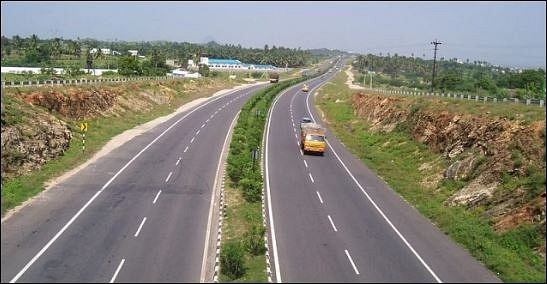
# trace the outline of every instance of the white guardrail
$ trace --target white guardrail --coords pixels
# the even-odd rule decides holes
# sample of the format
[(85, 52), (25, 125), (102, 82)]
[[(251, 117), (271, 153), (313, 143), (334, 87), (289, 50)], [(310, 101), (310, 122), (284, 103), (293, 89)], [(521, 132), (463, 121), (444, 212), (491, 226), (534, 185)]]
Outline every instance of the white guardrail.
[[(22, 87), (41, 86), (64, 85), (98, 84), (105, 83), (125, 82), (134, 81), (157, 80), (180, 79), (184, 79), (184, 77), (172, 76), (163, 76), (161, 77), (138, 77), (118, 78), (96, 79), (81, 79), (59, 80), (18, 81), (2, 81), (2, 87)], [(466, 94), (449, 93), (423, 92), (392, 90), (373, 88), (374, 89), (364, 88), (366, 90), (381, 94), (413, 95), (414, 96), (437, 96), (473, 101), (492, 102), (492, 103), (501, 102), (508, 102), (519, 103), (527, 105), (538, 105), (541, 107), (545, 107), (545, 99), (526, 99), (520, 100), (516, 98), (502, 98), (487, 96), (482, 96)]]
[(163, 76), (161, 77), (139, 77), (117, 78), (93, 79), (80, 79), (58, 80), (47, 80), (25, 81), (2, 81), (2, 87), (33, 87), (59, 85), (69, 85), (92, 84), (108, 83), (119, 82), (140, 81), (151, 80), (157, 80), (180, 79), (184, 79), (184, 77), (174, 76)]
[(371, 91), (375, 93), (382, 94), (410, 95), (415, 96), (438, 96), (471, 101), (472, 100), (477, 101), (494, 103), (499, 102), (510, 102), (523, 104), (528, 105), (538, 105), (541, 107), (545, 107), (545, 99), (528, 99), (508, 98), (501, 98), (489, 96), (482, 96), (467, 94), (449, 93), (423, 92), (409, 91), (395, 90), (391, 90), (372, 88), (364, 88), (364, 90)]

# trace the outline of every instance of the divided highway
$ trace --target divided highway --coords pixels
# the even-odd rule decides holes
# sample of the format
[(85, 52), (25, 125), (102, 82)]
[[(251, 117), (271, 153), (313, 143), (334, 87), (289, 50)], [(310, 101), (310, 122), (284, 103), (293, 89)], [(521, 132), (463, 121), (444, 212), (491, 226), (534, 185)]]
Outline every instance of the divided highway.
[(209, 254), (207, 250), (207, 234), (212, 222), (209, 220), (214, 202), (214, 186), (223, 146), (232, 123), (241, 108), (250, 96), (268, 85), (258, 84), (213, 97), (198, 105), (175, 116), (120, 146), (109, 154), (90, 164), (76, 174), (40, 195), (36, 200), (2, 222), (1, 259), (1, 282), (200, 282), (212, 266), (206, 265)]
[(329, 73), (308, 82), (310, 92), (301, 92), (301, 85), (289, 89), (276, 98), (271, 108), (265, 135), (264, 168), (270, 252), (273, 278), (277, 282), (479, 282), (501, 282), (490, 271), (447, 237), (422, 216), (370, 170), (351, 155), (337, 139), (327, 130), (327, 149), (324, 156), (303, 155), (299, 145), (299, 122), (302, 116), (309, 116), (316, 122), (325, 126), (313, 105), (314, 91), (336, 74)]
[[(1, 259), (1, 282), (210, 282), (210, 257), (212, 248), (209, 229), (213, 227), (210, 217), (215, 206), (215, 178), (228, 131), (238, 112), (250, 96), (267, 85), (252, 86), (212, 98), (170, 119), (129, 141), (52, 188), (2, 222)], [(272, 104), (264, 135), (263, 161), (269, 247), (274, 282), (501, 282), (495, 276), (416, 211), (357, 159), (327, 130), (327, 149), (324, 156), (303, 155), (299, 145), (298, 126), (301, 117), (307, 116), (324, 125), (313, 106), (313, 96), (318, 88), (338, 73), (332, 72), (308, 81), (310, 92), (302, 93), (300, 84), (281, 93)]]

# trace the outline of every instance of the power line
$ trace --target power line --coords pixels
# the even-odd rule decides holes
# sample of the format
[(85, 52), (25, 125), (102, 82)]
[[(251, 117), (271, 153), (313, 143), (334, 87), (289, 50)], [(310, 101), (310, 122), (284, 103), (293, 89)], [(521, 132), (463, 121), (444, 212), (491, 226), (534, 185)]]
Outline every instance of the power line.
[(436, 63), (436, 53), (438, 49), (437, 46), (438, 45), (443, 43), (437, 41), (437, 39), (430, 43), (435, 45), (434, 50), (434, 57), (433, 68), (432, 77), (431, 88), (431, 92), (433, 92), (434, 88), (435, 71)]

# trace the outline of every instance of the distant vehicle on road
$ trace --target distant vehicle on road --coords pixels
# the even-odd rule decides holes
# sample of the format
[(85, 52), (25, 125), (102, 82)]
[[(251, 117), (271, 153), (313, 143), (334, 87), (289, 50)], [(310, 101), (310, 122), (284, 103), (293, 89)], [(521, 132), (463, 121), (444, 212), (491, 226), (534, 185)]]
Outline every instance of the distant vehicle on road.
[(303, 93), (304, 92), (308, 92), (309, 90), (309, 88), (307, 84), (304, 84), (302, 88)]
[(279, 80), (279, 73), (275, 72), (271, 72), (270, 71), (269, 76), (270, 83), (277, 83)]

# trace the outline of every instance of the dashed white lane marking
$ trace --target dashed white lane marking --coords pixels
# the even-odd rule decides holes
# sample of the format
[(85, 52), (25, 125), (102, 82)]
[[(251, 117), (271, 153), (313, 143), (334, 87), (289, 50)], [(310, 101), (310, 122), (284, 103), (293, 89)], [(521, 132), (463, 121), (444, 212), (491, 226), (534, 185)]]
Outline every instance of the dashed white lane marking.
[(309, 173), (309, 177), (310, 177), (312, 183), (314, 183), (314, 181), (313, 177), (311, 173)]
[(316, 192), (321, 204), (323, 204), (323, 201), (321, 196), (319, 192), (317, 190)]
[(349, 260), (356, 274), (358, 275), (360, 274), (353, 261), (348, 251), (349, 250), (345, 250), (345, 253)]
[(330, 215), (328, 215), (328, 218), (330, 222), (332, 227), (333, 227), (334, 231), (337, 232), (337, 230), (336, 226), (335, 226), (333, 221)]
[(165, 181), (167, 183), (170, 178), (172, 174), (172, 172), (170, 172), (167, 177)]
[(143, 220), (142, 220), (140, 225), (134, 236), (135, 237), (137, 237), (139, 234), (143, 226), (146, 221), (147, 218), (145, 217), (144, 216)]
[(123, 265), (125, 261), (125, 259), (122, 259), (121, 263), (119, 265), (110, 281), (110, 283), (114, 283), (115, 280)]
[(153, 204), (155, 204), (158, 198), (162, 191), (160, 189), (157, 194), (156, 195), (156, 196), (153, 201)]

